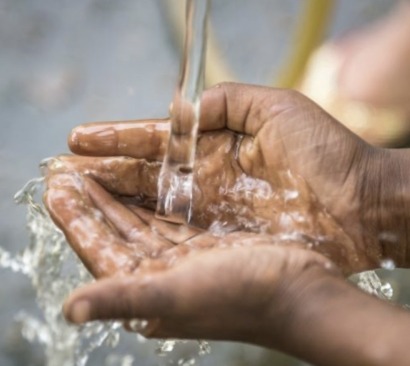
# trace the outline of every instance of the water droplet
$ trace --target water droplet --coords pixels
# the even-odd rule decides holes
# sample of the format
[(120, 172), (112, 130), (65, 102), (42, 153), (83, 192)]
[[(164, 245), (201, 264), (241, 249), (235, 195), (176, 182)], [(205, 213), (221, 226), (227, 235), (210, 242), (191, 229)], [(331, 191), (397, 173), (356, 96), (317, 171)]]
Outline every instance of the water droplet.
[(210, 344), (206, 341), (202, 340), (200, 340), (198, 341), (199, 351), (199, 355), (204, 355), (209, 354), (211, 353), (211, 349)]
[(383, 231), (385, 232), (381, 232), (378, 236), (379, 241), (382, 241), (390, 243), (397, 243), (399, 239), (397, 234), (387, 231)]
[(380, 288), (380, 290), (384, 296), (388, 299), (392, 299), (393, 295), (393, 289), (390, 283), (384, 283)]
[(141, 332), (148, 326), (148, 322), (147, 320), (139, 319), (134, 319), (129, 322), (129, 326), (133, 331), (137, 332)]
[(113, 348), (117, 346), (119, 342), (120, 338), (120, 336), (118, 332), (108, 333), (105, 343), (105, 344)]
[(391, 259), (386, 259), (381, 261), (381, 268), (388, 270), (394, 270), (396, 267), (394, 261)]
[(284, 190), (284, 197), (285, 201), (288, 201), (296, 199), (299, 195), (299, 192), (295, 190)]
[(169, 353), (173, 351), (177, 342), (177, 340), (169, 339), (171, 340), (163, 340), (158, 342), (158, 347), (156, 351), (156, 353), (160, 356), (165, 356)]

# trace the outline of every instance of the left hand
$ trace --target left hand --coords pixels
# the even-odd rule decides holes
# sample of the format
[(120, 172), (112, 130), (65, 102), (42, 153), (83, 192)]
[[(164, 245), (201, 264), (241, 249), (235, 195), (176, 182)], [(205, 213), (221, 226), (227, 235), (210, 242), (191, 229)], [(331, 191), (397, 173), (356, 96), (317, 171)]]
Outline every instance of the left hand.
[(306, 245), (289, 240), (276, 241), (271, 235), (239, 231), (222, 235), (216, 235), (198, 228), (168, 223), (155, 218), (153, 212), (133, 205), (123, 205), (90, 178), (74, 174), (56, 174), (48, 176), (48, 188), (45, 201), (55, 222), (61, 227), (70, 243), (93, 275), (101, 279), (75, 291), (66, 302), (64, 311), (67, 318), (76, 323), (99, 319), (119, 319), (127, 323), (136, 318), (148, 319), (147, 327), (138, 330), (146, 336), (157, 337), (199, 338), (233, 340), (279, 347), (283, 341), (280, 331), (286, 327), (290, 306), (301, 306), (305, 301), (297, 301), (298, 296), (305, 296), (310, 285), (319, 279), (340, 277), (340, 273), (331, 261), (311, 250), (305, 249)]
[[(239, 84), (222, 84), (204, 93), (194, 176), (192, 226), (204, 229), (212, 228), (227, 231), (263, 232), (280, 238), (290, 237), (312, 247), (337, 263), (346, 274), (376, 266), (380, 249), (371, 235), (364, 235), (369, 226), (356, 218), (362, 212), (360, 187), (366, 182), (359, 182), (361, 166), (369, 161), (366, 157), (375, 152), (305, 97), (294, 92)], [(69, 141), (73, 152), (88, 156), (62, 156), (49, 165), (49, 174), (76, 172), (90, 176), (124, 203), (155, 209), (158, 176), (168, 137), (169, 120), (146, 120), (137, 122), (99, 123), (80, 126), (73, 131)]]

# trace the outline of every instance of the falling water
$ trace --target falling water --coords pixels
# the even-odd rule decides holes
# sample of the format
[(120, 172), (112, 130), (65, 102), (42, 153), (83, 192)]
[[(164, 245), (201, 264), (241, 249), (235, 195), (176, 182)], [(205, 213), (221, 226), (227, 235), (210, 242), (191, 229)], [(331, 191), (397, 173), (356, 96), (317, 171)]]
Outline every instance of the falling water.
[[(181, 65), (179, 85), (176, 90), (171, 110), (171, 127), (167, 150), (162, 166), (158, 182), (158, 197), (156, 214), (159, 218), (176, 223), (185, 223), (190, 222), (193, 184), (193, 173), (200, 112), (200, 99), (203, 89), (204, 81), (207, 27), (207, 20), (209, 9), (209, 0), (186, 0), (186, 30), (183, 55)], [(159, 354), (163, 354), (172, 351), (177, 341), (167, 340), (160, 345)], [(208, 343), (204, 341), (199, 341), (200, 355), (202, 349), (204, 355), (210, 351)]]
[(181, 66), (180, 79), (174, 98), (171, 113), (171, 128), (166, 155), (162, 167), (158, 187), (158, 195), (157, 216), (168, 221), (183, 223), (189, 222), (191, 214), (191, 205), (193, 178), (193, 170), (200, 113), (200, 99), (203, 88), (204, 80), (206, 44), (207, 19), (209, 8), (209, 0), (187, 0), (186, 7), (186, 30), (183, 57)]

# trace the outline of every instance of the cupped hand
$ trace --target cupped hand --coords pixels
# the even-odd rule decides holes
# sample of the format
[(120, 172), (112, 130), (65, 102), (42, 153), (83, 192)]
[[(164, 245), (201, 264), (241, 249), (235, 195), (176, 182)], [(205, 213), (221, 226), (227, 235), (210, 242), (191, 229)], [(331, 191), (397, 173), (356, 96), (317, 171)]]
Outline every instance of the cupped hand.
[[(219, 235), (191, 226), (173, 224), (156, 219), (152, 211), (129, 204), (122, 204), (96, 182), (84, 175), (62, 173), (49, 176), (45, 201), (55, 222), (61, 227), (70, 243), (88, 268), (98, 281), (76, 290), (65, 303), (65, 315), (71, 321), (77, 323), (93, 320), (117, 319), (125, 321), (130, 329), (139, 331), (150, 337), (204, 338), (209, 339), (232, 340), (279, 346), (291, 312), (289, 307), (298, 304), (297, 298), (305, 293), (310, 284), (324, 276), (339, 277), (339, 272), (332, 262), (321, 255), (306, 249), (304, 245), (290, 240), (276, 240), (272, 235), (239, 231)], [(135, 319), (143, 319), (147, 321), (144, 327), (134, 328)]]
[[(346, 129), (309, 100), (296, 92), (238, 84), (222, 84), (205, 92), (203, 96), (199, 138), (195, 165), (192, 226), (211, 230), (259, 232), (300, 241), (324, 254), (340, 265), (346, 274), (376, 266), (380, 255), (378, 247), (365, 232), (367, 227), (359, 218), (362, 214), (361, 180), (362, 174), (375, 150)], [(155, 208), (158, 176), (168, 137), (169, 120), (147, 120), (132, 122), (86, 124), (74, 129), (68, 142), (73, 153), (86, 156), (62, 156), (49, 166), (50, 174), (73, 171), (89, 175), (124, 202)]]
[[(380, 256), (380, 249), (372, 236), (376, 231), (363, 217), (368, 216), (363, 195), (371, 186), (364, 173), (378, 157), (379, 151), (364, 143), (306, 98), (295, 92), (235, 84), (223, 84), (206, 92), (203, 96), (200, 131), (194, 176), (193, 220), (187, 225), (176, 225), (156, 219), (154, 213), (159, 172), (168, 136), (169, 124), (168, 120), (88, 124), (74, 129), (69, 141), (72, 151), (79, 155), (59, 157), (49, 162), (45, 202), (55, 223), (62, 229), (73, 248), (98, 281), (75, 291), (65, 303), (66, 318), (77, 323), (98, 319), (118, 319), (133, 323), (133, 319), (145, 319), (149, 322), (141, 330), (146, 336), (237, 340), (275, 347), (301, 356), (308, 349), (303, 333), (313, 328), (310, 314), (315, 313), (314, 321), (323, 320), (333, 330), (333, 315), (325, 310), (329, 303), (346, 315), (357, 293), (340, 279), (339, 267), (345, 274), (374, 267)], [(329, 330), (318, 327), (314, 342), (318, 347)], [(341, 304), (332, 302), (336, 295), (347, 300)], [(298, 321), (303, 317), (302, 333)], [(358, 303), (365, 300), (359, 295)]]

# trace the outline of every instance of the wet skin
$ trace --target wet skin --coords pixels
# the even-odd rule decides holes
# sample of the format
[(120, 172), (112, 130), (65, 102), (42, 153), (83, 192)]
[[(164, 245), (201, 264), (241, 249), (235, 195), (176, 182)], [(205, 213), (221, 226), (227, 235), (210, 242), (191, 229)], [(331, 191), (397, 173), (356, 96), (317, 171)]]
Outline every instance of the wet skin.
[[(372, 310), (379, 318), (397, 316), (403, 326), (408, 323), (407, 316), (358, 292), (343, 281), (342, 275), (377, 266), (382, 258), (393, 258), (398, 265), (407, 266), (407, 218), (402, 212), (408, 212), (401, 178), (407, 157), (394, 151), (375, 149), (355, 136), (306, 98), (294, 92), (237, 84), (222, 84), (204, 93), (196, 164), (193, 219), (190, 225), (174, 225), (155, 219), (152, 209), (155, 205), (158, 173), (166, 145), (168, 129), (166, 120), (83, 125), (75, 129), (69, 139), (70, 148), (77, 156), (64, 156), (49, 164), (45, 202), (54, 221), (64, 232), (73, 248), (90, 271), (100, 280), (75, 292), (66, 302), (65, 313), (69, 320), (79, 323), (94, 319), (122, 319), (145, 318), (151, 320), (143, 333), (149, 336), (238, 340), (278, 348), (319, 364), (333, 359), (335, 348), (341, 353), (340, 364), (362, 364), (362, 360), (391, 358), (391, 352), (376, 356), (366, 348), (358, 359), (345, 352), (362, 341), (359, 334), (346, 340), (345, 325), (356, 321), (353, 310), (366, 304), (368, 312), (360, 318), (371, 323)], [(315, 352), (335, 323), (326, 307), (330, 302), (345, 315), (340, 334), (328, 340), (329, 346), (326, 352)], [(318, 316), (318, 331), (313, 331), (309, 340), (300, 336), (299, 327), (308, 326), (312, 315)], [(216, 220), (231, 229), (223, 235), (205, 230)], [(246, 189), (238, 190), (238, 184), (244, 182), (258, 182), (252, 194), (246, 194)], [(388, 337), (396, 337), (401, 327), (384, 330)], [(277, 234), (296, 232), (304, 235), (281, 237)], [(395, 240), (394, 245), (387, 245), (386, 238)], [(318, 234), (323, 238), (320, 242), (313, 240)], [(386, 342), (384, 337), (372, 342)], [(244, 225), (251, 218), (252, 226)], [(229, 208), (214, 210), (222, 205)]]

